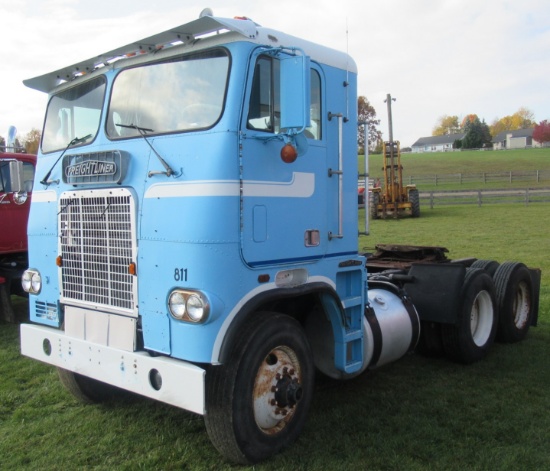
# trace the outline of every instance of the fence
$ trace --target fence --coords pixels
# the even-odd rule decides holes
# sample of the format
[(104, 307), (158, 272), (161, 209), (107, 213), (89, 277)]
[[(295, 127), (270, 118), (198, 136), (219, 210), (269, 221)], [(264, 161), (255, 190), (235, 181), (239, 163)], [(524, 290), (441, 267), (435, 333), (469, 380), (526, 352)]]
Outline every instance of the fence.
[(474, 204), (480, 206), (488, 204), (506, 204), (519, 203), (527, 205), (534, 203), (550, 203), (550, 188), (528, 188), (526, 189), (478, 190), (473, 190), (437, 191), (421, 192), (419, 193), (421, 205), (424, 208), (428, 206), (432, 209), (436, 206), (457, 205)]
[(522, 182), (527, 183), (534, 182), (539, 183), (547, 181), (550, 183), (550, 170), (534, 170), (530, 171), (514, 171), (492, 172), (468, 173), (444, 174), (438, 174), (417, 176), (411, 175), (404, 178), (404, 183), (421, 185), (424, 184), (436, 185), (477, 183), (481, 184), (494, 183), (505, 183)]

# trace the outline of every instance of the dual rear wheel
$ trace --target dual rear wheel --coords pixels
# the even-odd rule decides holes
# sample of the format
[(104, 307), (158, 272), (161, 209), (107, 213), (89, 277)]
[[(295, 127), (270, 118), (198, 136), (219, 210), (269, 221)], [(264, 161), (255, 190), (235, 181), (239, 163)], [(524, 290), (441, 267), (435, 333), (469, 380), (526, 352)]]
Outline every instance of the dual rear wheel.
[(494, 340), (507, 343), (521, 341), (526, 335), (535, 314), (533, 283), (529, 269), (523, 263), (507, 262), (502, 264), (489, 260), (477, 260), (467, 271), (461, 293), (462, 303), (456, 325), (424, 323), (419, 352), (433, 356), (445, 354), (452, 360), (464, 363), (472, 363), (481, 359), (486, 355)]

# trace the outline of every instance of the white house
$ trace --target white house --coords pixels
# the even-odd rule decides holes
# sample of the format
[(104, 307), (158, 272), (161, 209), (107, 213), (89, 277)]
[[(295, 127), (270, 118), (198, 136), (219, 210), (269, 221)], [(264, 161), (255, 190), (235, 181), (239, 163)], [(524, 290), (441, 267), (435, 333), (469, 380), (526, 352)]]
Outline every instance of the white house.
[(440, 136), (420, 137), (411, 147), (413, 152), (433, 152), (450, 151), (453, 149), (453, 145), (455, 141), (464, 139), (465, 133), (457, 133), (455, 134), (451, 134)]
[(504, 131), (495, 136), (492, 141), (494, 150), (523, 148), (528, 147), (540, 147), (540, 143), (532, 139), (534, 128), (529, 128), (527, 129), (523, 129), (511, 131)]

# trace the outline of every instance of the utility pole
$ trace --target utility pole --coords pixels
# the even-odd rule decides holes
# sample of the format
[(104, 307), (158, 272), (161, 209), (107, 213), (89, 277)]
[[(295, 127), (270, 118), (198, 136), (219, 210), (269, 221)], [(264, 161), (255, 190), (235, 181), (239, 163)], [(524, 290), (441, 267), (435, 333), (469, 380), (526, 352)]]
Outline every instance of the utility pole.
[(393, 142), (393, 131), (392, 118), (391, 103), (392, 101), (396, 101), (396, 98), (391, 98), (391, 94), (387, 94), (387, 97), (385, 101), (387, 104), (388, 117), (389, 135), (389, 140), (392, 144)]

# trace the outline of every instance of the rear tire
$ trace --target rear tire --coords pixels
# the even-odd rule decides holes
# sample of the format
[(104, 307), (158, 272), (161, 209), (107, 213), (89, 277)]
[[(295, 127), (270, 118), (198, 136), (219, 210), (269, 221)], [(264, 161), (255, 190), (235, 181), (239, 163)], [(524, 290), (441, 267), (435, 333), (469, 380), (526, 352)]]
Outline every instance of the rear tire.
[(497, 315), (494, 282), (487, 272), (479, 269), (468, 269), (464, 281), (461, 293), (462, 305), (456, 325), (442, 325), (442, 339), (444, 350), (448, 357), (454, 361), (469, 364), (480, 360), (485, 357), (494, 341), (497, 327)]
[(479, 259), (481, 260), (476, 260), (471, 266), (471, 268), (477, 268), (485, 270), (491, 277), (493, 277), (495, 273), (499, 266), (500, 266), (498, 262), (491, 260), (483, 260)]
[(411, 216), (414, 218), (420, 217), (420, 200), (419, 193), (417, 189), (410, 189), (408, 195), (409, 201), (411, 204)]
[(62, 368), (58, 368), (58, 375), (61, 382), (65, 389), (69, 392), (82, 403), (90, 404), (103, 403), (121, 395), (123, 390), (111, 385), (73, 372)]
[(499, 323), (497, 331), (497, 341), (510, 343), (519, 341), (525, 338), (530, 326), (532, 319), (534, 306), (533, 301), (534, 299), (532, 281), (528, 268), (523, 263), (505, 262), (496, 271), (494, 275), (496, 290), (497, 307), (499, 315)]
[(206, 374), (206, 406), (205, 423), (208, 434), (213, 444), (224, 457), (236, 463), (249, 464), (266, 459), (294, 441), (303, 428), (312, 398), (314, 379), (314, 369), (312, 357), (305, 333), (299, 323), (291, 317), (282, 314), (261, 312), (256, 313), (239, 338), (227, 362), (220, 366), (213, 366)]

